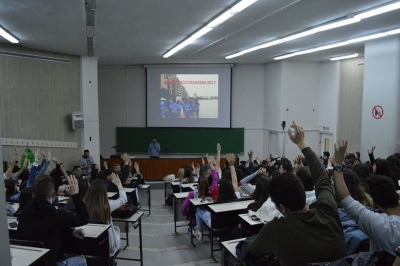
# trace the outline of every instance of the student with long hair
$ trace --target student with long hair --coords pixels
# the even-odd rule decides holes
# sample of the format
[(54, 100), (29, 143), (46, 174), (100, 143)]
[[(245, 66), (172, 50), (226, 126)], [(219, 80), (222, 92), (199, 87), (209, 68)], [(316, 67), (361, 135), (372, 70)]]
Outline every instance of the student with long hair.
[(114, 256), (120, 246), (120, 230), (118, 226), (113, 226), (111, 215), (111, 212), (115, 210), (127, 202), (127, 198), (126, 193), (123, 188), (120, 180), (118, 176), (111, 172), (111, 182), (117, 186), (119, 195), (119, 198), (115, 200), (109, 200), (107, 196), (107, 187), (104, 181), (100, 180), (94, 181), (89, 188), (84, 199), (84, 202), (87, 208), (89, 216), (91, 220), (100, 220), (107, 224), (110, 224), (111, 226), (108, 231), (109, 235), (110, 256)]
[(368, 197), (365, 192), (365, 189), (356, 173), (352, 170), (344, 169), (343, 172), (343, 177), (346, 185), (352, 198), (357, 201), (361, 203), (362, 205), (373, 208), (372, 202), (371, 201)]

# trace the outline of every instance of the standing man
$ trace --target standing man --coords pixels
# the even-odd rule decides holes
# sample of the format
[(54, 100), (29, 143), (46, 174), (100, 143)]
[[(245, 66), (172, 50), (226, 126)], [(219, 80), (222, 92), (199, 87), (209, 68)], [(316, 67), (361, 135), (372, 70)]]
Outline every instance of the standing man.
[(159, 158), (159, 154), (160, 150), (161, 150), (160, 145), (157, 141), (155, 137), (152, 138), (152, 143), (149, 144), (148, 153), (149, 151), (150, 158)]
[(79, 164), (81, 168), (82, 172), (82, 176), (88, 176), (90, 172), (91, 168), (91, 165), (94, 164), (94, 160), (93, 159), (90, 155), (90, 153), (88, 149), (84, 150), (84, 154), (79, 160)]

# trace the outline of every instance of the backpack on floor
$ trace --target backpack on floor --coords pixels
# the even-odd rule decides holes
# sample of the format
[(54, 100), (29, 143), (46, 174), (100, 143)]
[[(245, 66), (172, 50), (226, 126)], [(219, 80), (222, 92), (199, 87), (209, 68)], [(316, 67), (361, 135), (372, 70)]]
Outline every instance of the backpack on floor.
[(236, 247), (236, 252), (239, 263), (243, 266), (280, 266), (279, 261), (277, 257), (271, 254), (270, 255), (266, 255), (260, 258), (257, 258), (252, 255), (246, 251), (247, 245), (258, 235), (255, 235), (251, 236), (246, 238), (246, 239), (239, 242)]

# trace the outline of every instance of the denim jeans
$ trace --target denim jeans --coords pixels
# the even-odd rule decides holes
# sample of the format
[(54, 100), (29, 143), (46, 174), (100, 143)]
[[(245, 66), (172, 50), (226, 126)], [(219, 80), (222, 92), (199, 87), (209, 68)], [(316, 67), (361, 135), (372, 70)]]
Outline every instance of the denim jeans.
[(196, 227), (201, 230), (203, 229), (203, 226), (205, 222), (208, 227), (211, 227), (211, 213), (202, 207), (198, 207), (196, 210)]
[(62, 261), (56, 263), (57, 266), (85, 266), (87, 265), (84, 260), (81, 256), (75, 256)]

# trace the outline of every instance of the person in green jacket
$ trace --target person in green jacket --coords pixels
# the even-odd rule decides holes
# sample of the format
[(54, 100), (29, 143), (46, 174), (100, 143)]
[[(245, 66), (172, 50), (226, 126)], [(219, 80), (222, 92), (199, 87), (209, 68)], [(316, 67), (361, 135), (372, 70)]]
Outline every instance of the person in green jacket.
[[(276, 207), (285, 217), (275, 218), (264, 226), (256, 238), (247, 246), (247, 251), (255, 257), (272, 254), (277, 256), (281, 265), (302, 265), (315, 262), (332, 262), (347, 255), (345, 240), (333, 191), (325, 170), (320, 160), (304, 140), (304, 129), (294, 122), (288, 132), (289, 138), (299, 147), (308, 163), (314, 183), (317, 200), (308, 207), (306, 203), (306, 195), (304, 187), (301, 181), (295, 174), (287, 172), (271, 180), (267, 188), (269, 194)], [(336, 161), (343, 161), (345, 153), (335, 155)]]

